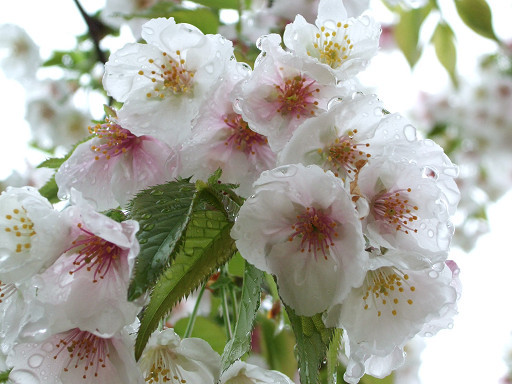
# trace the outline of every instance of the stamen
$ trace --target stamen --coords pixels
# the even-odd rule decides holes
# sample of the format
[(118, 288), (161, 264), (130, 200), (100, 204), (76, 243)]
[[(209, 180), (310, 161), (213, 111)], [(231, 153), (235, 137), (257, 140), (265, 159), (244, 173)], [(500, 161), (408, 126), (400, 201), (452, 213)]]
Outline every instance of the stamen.
[(76, 369), (83, 368), (83, 373), (82, 378), (86, 380), (91, 373), (94, 377), (98, 377), (99, 370), (106, 367), (106, 362), (110, 357), (108, 339), (101, 338), (89, 332), (75, 328), (69, 332), (56, 344), (57, 352), (52, 358), (57, 359), (60, 354), (68, 354), (68, 361), (63, 370), (67, 372), (71, 369)]
[(418, 217), (414, 214), (419, 208), (415, 205), (411, 204), (406, 194), (411, 193), (411, 188), (406, 189), (401, 189), (388, 192), (382, 192), (375, 197), (372, 205), (373, 209), (373, 214), (376, 220), (382, 221), (395, 230), (403, 232), (407, 234), (411, 231), (417, 233), (418, 230), (411, 227), (412, 223), (418, 220)]
[(0, 281), (0, 303), (1, 303), (8, 299), (11, 295), (15, 293), (17, 289), (15, 285), (16, 284), (11, 283), (5, 284)]
[(139, 75), (149, 78), (152, 82), (157, 85), (153, 88), (154, 92), (147, 93), (147, 98), (156, 97), (162, 99), (169, 95), (178, 95), (191, 93), (193, 90), (193, 80), (195, 71), (190, 71), (185, 68), (186, 60), (182, 58), (180, 50), (176, 51), (177, 61), (164, 51), (160, 60), (149, 59), (148, 61), (152, 69), (148, 71), (139, 71)]
[(314, 44), (315, 52), (308, 51), (307, 55), (316, 57), (321, 63), (328, 64), (331, 68), (335, 69), (341, 66), (348, 58), (354, 46), (348, 35), (349, 31), (349, 25), (338, 22), (334, 30), (327, 29), (324, 25), (321, 28), (321, 33), (316, 33)]
[(314, 116), (318, 103), (314, 94), (321, 92), (319, 88), (315, 87), (315, 80), (310, 79), (303, 75), (299, 75), (292, 78), (286, 79), (282, 85), (275, 85), (277, 96), (277, 101), (278, 107), (277, 112), (283, 115), (290, 115), (294, 116), (298, 119), (305, 116)]
[(70, 275), (84, 268), (88, 271), (94, 270), (93, 279), (93, 283), (97, 283), (98, 279), (104, 279), (111, 267), (115, 266), (119, 261), (121, 250), (118, 246), (101, 238), (86, 230), (80, 223), (78, 227), (84, 234), (80, 236), (72, 242), (72, 246), (65, 252), (72, 251), (78, 253), (73, 263), (77, 268), (69, 272)]
[(182, 384), (186, 384), (187, 381), (184, 377), (180, 366), (176, 363), (177, 357), (170, 348), (163, 346), (152, 347), (148, 352), (145, 353), (140, 361), (141, 370), (143, 373), (145, 381), (149, 384), (171, 383)]
[(93, 127), (89, 127), (89, 133), (96, 135), (100, 140), (100, 145), (93, 145), (90, 147), (92, 151), (96, 152), (95, 160), (99, 160), (102, 156), (108, 160), (114, 157), (118, 156), (130, 150), (138, 143), (140, 139), (131, 133), (131, 132), (112, 122), (107, 121), (106, 123), (97, 125)]
[(227, 146), (231, 145), (238, 150), (245, 153), (247, 155), (254, 155), (260, 147), (268, 147), (268, 141), (266, 137), (249, 129), (248, 123), (244, 121), (241, 115), (233, 113), (228, 115), (224, 115), (224, 121), (231, 130), (231, 135), (226, 139), (225, 144)]
[(333, 239), (339, 236), (335, 229), (337, 227), (337, 223), (321, 210), (308, 206), (303, 214), (297, 216), (297, 222), (292, 227), (293, 232), (289, 238), (289, 241), (293, 241), (295, 237), (301, 238), (301, 252), (305, 252), (306, 248), (308, 253), (313, 252), (315, 259), (317, 259), (317, 252), (321, 251), (325, 260), (330, 247), (335, 246)]
[(3, 224), (5, 232), (11, 234), (16, 237), (16, 247), (15, 252), (18, 253), (28, 252), (31, 248), (32, 237), (36, 234), (33, 222), (28, 218), (26, 210), (22, 207), (20, 209), (16, 208), (11, 211), (11, 213), (5, 215), (4, 218)]

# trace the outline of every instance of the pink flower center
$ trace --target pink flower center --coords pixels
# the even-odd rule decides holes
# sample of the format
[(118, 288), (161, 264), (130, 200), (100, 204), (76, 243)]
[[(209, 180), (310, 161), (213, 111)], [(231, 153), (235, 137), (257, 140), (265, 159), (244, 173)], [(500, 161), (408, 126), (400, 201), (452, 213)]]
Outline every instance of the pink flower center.
[(238, 150), (243, 152), (247, 155), (255, 155), (257, 147), (261, 147), (263, 146), (268, 147), (268, 141), (266, 137), (251, 130), (240, 114), (232, 113), (224, 116), (224, 121), (231, 130), (231, 135), (226, 139), (225, 144), (227, 146), (231, 145)]
[(416, 290), (416, 287), (409, 284), (409, 276), (393, 268), (388, 267), (384, 267), (374, 271), (368, 271), (363, 287), (366, 291), (363, 297), (364, 305), (364, 310), (368, 310), (371, 305), (376, 311), (377, 317), (381, 317), (383, 310), (391, 310), (392, 316), (397, 316), (398, 312), (398, 307), (402, 300), (409, 305), (413, 305), (414, 301), (410, 298)]
[(79, 229), (84, 233), (71, 243), (74, 244), (67, 251), (73, 251), (78, 253), (73, 264), (77, 267), (68, 273), (72, 274), (84, 268), (88, 271), (94, 271), (93, 278), (94, 283), (98, 282), (98, 278), (103, 280), (110, 268), (116, 265), (119, 261), (121, 253), (121, 249), (116, 245), (101, 238), (84, 229), (81, 224), (78, 224)]
[(325, 160), (329, 168), (333, 171), (336, 176), (358, 173), (362, 167), (366, 164), (371, 155), (364, 152), (362, 149), (369, 147), (371, 145), (367, 143), (356, 143), (354, 139), (354, 134), (357, 134), (357, 129), (348, 133), (348, 135), (336, 139), (334, 143), (324, 150), (319, 149), (320, 154), (321, 153), (325, 152)]
[(302, 215), (297, 215), (297, 222), (291, 227), (294, 231), (289, 238), (289, 241), (293, 241), (296, 236), (301, 239), (300, 247), (302, 252), (314, 253), (315, 260), (317, 258), (317, 252), (321, 251), (326, 260), (329, 247), (334, 246), (333, 240), (339, 235), (335, 230), (337, 223), (321, 210), (316, 209), (308, 206)]
[(417, 206), (411, 204), (406, 194), (411, 192), (411, 188), (406, 189), (402, 189), (390, 192), (382, 192), (376, 196), (373, 202), (373, 214), (376, 220), (382, 221), (397, 231), (401, 231), (407, 234), (411, 231), (416, 233), (417, 229), (411, 228), (411, 224), (419, 219), (413, 212), (419, 210)]
[(309, 115), (315, 115), (315, 111), (319, 102), (315, 99), (314, 94), (320, 92), (320, 89), (315, 87), (315, 81), (304, 76), (299, 76), (301, 75), (286, 79), (282, 85), (275, 85), (277, 93), (277, 101), (278, 107), (277, 112), (283, 115), (294, 115), (298, 118)]
[(83, 379), (87, 379), (87, 376), (91, 374), (97, 378), (100, 368), (105, 368), (107, 360), (110, 358), (108, 339), (101, 338), (89, 332), (76, 328), (62, 335), (63, 336), (56, 345), (58, 352), (52, 357), (55, 359), (62, 354), (68, 354), (68, 361), (64, 368), (64, 372), (68, 372), (70, 368), (73, 369), (83, 368)]
[(147, 98), (156, 97), (163, 99), (168, 95), (178, 95), (190, 93), (193, 88), (194, 71), (190, 71), (185, 68), (185, 60), (181, 56), (181, 51), (176, 50), (177, 59), (172, 58), (169, 54), (163, 51), (161, 60), (149, 59), (148, 61), (151, 65), (149, 70), (145, 71), (141, 70), (137, 74), (150, 78), (155, 85), (152, 92), (147, 93)]
[(89, 127), (89, 132), (95, 135), (100, 139), (100, 143), (97, 145), (93, 145), (90, 147), (92, 151), (96, 152), (95, 160), (99, 160), (101, 156), (107, 159), (107, 160), (125, 153), (134, 147), (138, 143), (140, 139), (127, 130), (114, 123), (108, 122), (104, 124), (99, 124), (93, 127)]

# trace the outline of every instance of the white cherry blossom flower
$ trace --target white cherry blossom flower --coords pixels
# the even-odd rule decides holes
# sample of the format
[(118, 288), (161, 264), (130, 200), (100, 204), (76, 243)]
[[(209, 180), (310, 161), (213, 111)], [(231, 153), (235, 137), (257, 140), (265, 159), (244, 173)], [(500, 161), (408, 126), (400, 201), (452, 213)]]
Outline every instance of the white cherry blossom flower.
[(79, 144), (73, 152), (69, 159), (64, 162), (55, 175), (55, 179), (59, 189), (58, 194), (59, 198), (67, 198), (70, 194), (72, 188), (79, 190), (84, 198), (95, 203), (97, 209), (102, 210), (123, 206), (139, 191), (149, 186), (163, 183), (177, 175), (177, 170), (169, 160), (173, 157), (174, 152), (165, 144), (150, 136), (137, 136), (122, 127), (114, 120), (107, 120), (106, 122), (89, 128), (90, 133), (95, 136), (92, 140)]
[(380, 27), (376, 21), (368, 15), (364, 14), (355, 18), (348, 16), (347, 11), (341, 2), (336, 0), (320, 0), (317, 18), (314, 25), (308, 23), (301, 15), (297, 15), (293, 23), (287, 25), (284, 34), (283, 39), (287, 48), (306, 60), (317, 63), (329, 71), (339, 80), (346, 80), (355, 75), (366, 66), (369, 61), (377, 52), (379, 43)]
[(168, 328), (161, 331), (156, 331), (150, 338), (138, 363), (147, 384), (161, 384), (169, 382), (173, 383), (188, 384), (198, 383), (207, 384), (216, 384), (220, 375), (220, 356), (211, 347), (206, 341), (198, 338), (188, 338), (182, 339), (175, 333), (173, 329)]
[(24, 29), (17, 25), (11, 24), (2, 24), (0, 27), (0, 67), (8, 77), (21, 81), (30, 80), (34, 80), (36, 72), (40, 65), (42, 60), (39, 54), (39, 48), (34, 42)]
[(174, 19), (157, 18), (150, 21), (143, 25), (142, 36), (148, 44), (129, 44), (112, 54), (106, 65), (103, 83), (108, 94), (124, 104), (119, 113), (119, 123), (136, 135), (149, 135), (160, 139), (172, 146), (181, 143), (190, 136), (192, 120), (197, 117), (200, 105), (209, 98), (212, 90), (233, 54), (232, 43), (218, 35), (205, 35), (197, 28), (188, 24), (176, 24)]
[(277, 164), (302, 163), (306, 165), (315, 164), (326, 170), (330, 170), (337, 176), (343, 179), (353, 179), (362, 167), (374, 156), (381, 153), (390, 140), (379, 140), (374, 137), (383, 117), (383, 108), (382, 104), (375, 95), (367, 95), (356, 94), (351, 98), (345, 98), (333, 105), (326, 113), (305, 122), (299, 127), (279, 155)]
[(346, 351), (349, 361), (345, 380), (355, 384), (366, 371), (382, 377), (388, 374), (403, 362), (403, 348), (405, 344), (424, 329), (429, 323), (438, 321), (452, 311), (456, 304), (457, 294), (452, 282), (454, 277), (450, 268), (444, 266), (440, 272), (433, 268), (416, 271), (404, 270), (389, 264), (376, 269), (369, 270), (361, 287), (353, 289), (344, 301), (330, 309), (325, 319), (326, 325), (342, 327), (346, 332), (348, 347)]
[(443, 193), (434, 179), (424, 174), (422, 169), (413, 164), (388, 157), (373, 158), (375, 159), (360, 171), (358, 181), (358, 192), (369, 202), (369, 212), (363, 223), (364, 233), (368, 237), (370, 245), (377, 248), (384, 247), (388, 250), (395, 251), (407, 257), (405, 261), (410, 269), (414, 263), (425, 262), (424, 266), (442, 262), (446, 259), (453, 231), (453, 226), (450, 221), (447, 206), (443, 200)]
[(133, 356), (133, 343), (129, 335), (124, 331), (108, 338), (103, 338), (89, 332), (75, 328), (53, 335), (40, 343), (21, 343), (15, 346), (7, 358), (7, 365), (14, 368), (8, 376), (12, 383), (17, 384), (35, 383), (56, 384), (81, 383), (88, 384), (140, 384), (144, 383)]
[(271, 148), (275, 151), (279, 151), (290, 138), (297, 127), (306, 120), (312, 117), (325, 112), (329, 101), (334, 97), (346, 95), (351, 92), (348, 88), (338, 88), (333, 77), (316, 64), (309, 63), (301, 57), (285, 51), (280, 46), (281, 39), (279, 35), (271, 34), (260, 38), (258, 44), (262, 51), (257, 60), (252, 75), (242, 87), (238, 106), (242, 115), (252, 129), (268, 137)]
[(205, 103), (201, 109), (201, 113), (193, 128), (192, 137), (184, 143), (180, 151), (181, 170), (179, 176), (186, 177), (193, 176), (193, 179), (207, 179), (216, 169), (221, 168), (223, 172), (221, 178), (223, 182), (240, 184), (237, 192), (243, 196), (249, 196), (252, 190), (252, 184), (262, 171), (275, 167), (275, 155), (270, 148), (266, 137), (252, 130), (240, 114), (235, 112), (233, 108), (233, 89), (250, 74), (245, 65), (236, 62), (232, 62), (222, 82), (212, 95), (212, 100)]
[(309, 316), (323, 311), (337, 300), (342, 300), (351, 288), (360, 285), (365, 273), (366, 256), (360, 221), (349, 194), (345, 189), (340, 179), (316, 166), (305, 167), (300, 164), (278, 167), (271, 171), (264, 171), (254, 185), (254, 195), (245, 201), (241, 209), (232, 233), (241, 254), (246, 260), (260, 269), (277, 276), (277, 281), (283, 301), (295, 310), (297, 314)]
[(73, 230), (69, 236), (68, 247), (65, 253), (57, 260), (53, 266), (32, 280), (38, 291), (33, 304), (44, 309), (46, 315), (25, 326), (23, 331), (27, 338), (33, 333), (39, 340), (45, 336), (77, 327), (84, 331), (88, 331), (104, 337), (110, 337), (125, 326), (133, 322), (140, 308), (137, 303), (128, 301), (126, 295), (135, 259), (139, 251), (139, 245), (135, 237), (139, 227), (137, 221), (127, 220), (119, 223), (95, 211), (83, 201), (79, 201), (77, 196), (72, 197), (79, 203), (68, 208), (63, 212), (73, 225)]
[(274, 370), (268, 370), (239, 360), (237, 361), (222, 373), (219, 384), (291, 384), (294, 382), (281, 372)]
[(65, 249), (65, 242), (69, 233), (69, 228), (64, 222), (61, 216), (53, 207), (47, 199), (41, 196), (34, 187), (23, 187), (21, 188), (9, 188), (0, 195), (0, 280), (5, 284), (19, 282), (43, 271), (51, 265)]

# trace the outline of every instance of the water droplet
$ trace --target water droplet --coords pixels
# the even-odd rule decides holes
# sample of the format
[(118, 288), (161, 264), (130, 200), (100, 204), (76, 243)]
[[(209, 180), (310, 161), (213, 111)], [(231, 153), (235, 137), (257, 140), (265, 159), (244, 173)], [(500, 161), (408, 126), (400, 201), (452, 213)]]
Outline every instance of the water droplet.
[(430, 178), (434, 180), (437, 180), (438, 178), (438, 173), (436, 169), (432, 167), (426, 166), (423, 169), (422, 176), (425, 178)]
[(286, 165), (274, 169), (271, 171), (273, 176), (279, 178), (287, 177), (291, 177), (295, 175), (297, 172), (297, 167), (294, 165)]
[(263, 41), (268, 37), (265, 35), (263, 35), (259, 37), (256, 41), (256, 47), (260, 50), (262, 50), (262, 45)]
[(426, 228), (426, 224), (425, 223), (421, 223), (420, 225), (420, 229), (425, 230)]
[(44, 360), (44, 356), (43, 356), (39, 354), (35, 354), (31, 356), (30, 357), (28, 360), (28, 365), (32, 368), (38, 368), (42, 364)]
[(425, 337), (431, 337), (434, 335), (430, 332), (426, 332), (425, 335)]
[(433, 270), (431, 270), (428, 275), (430, 276), (428, 277), (435, 279), (439, 277), (439, 273), (437, 271)]
[(336, 24), (337, 23), (333, 20), (329, 19), (324, 21), (323, 26), (328, 29), (335, 30), (337, 29)]
[(427, 234), (429, 238), (430, 236), (430, 238), (434, 237), (434, 233), (433, 230), (428, 230)]
[(417, 137), (416, 136), (416, 131), (415, 127), (409, 124), (403, 128), (403, 132), (407, 140), (411, 142), (415, 141)]
[(150, 195), (156, 196), (160, 196), (164, 194), (164, 192), (158, 189), (155, 189), (150, 192)]
[(13, 370), (9, 375), (9, 377), (10, 381), (16, 384), (40, 384), (40, 380), (31, 372), (26, 370), (21, 369), (19, 370)]
[(237, 98), (236, 98), (233, 103), (233, 109), (235, 113), (241, 114), (242, 112), (241, 104), (243, 103), (243, 99)]
[(139, 244), (145, 244), (149, 241), (148, 240), (147, 238), (142, 238), (140, 239), (139, 240)]
[(206, 64), (208, 65), (204, 66), (204, 70), (209, 74), (213, 74), (214, 70), (214, 68), (213, 64)]
[(155, 226), (155, 224), (151, 223), (150, 224), (146, 224), (141, 228), (145, 231), (149, 231), (152, 230)]
[(152, 214), (150, 213), (146, 213), (142, 215), (141, 218), (141, 219), (146, 220), (151, 218), (152, 216)]
[(327, 104), (327, 109), (330, 109), (341, 102), (342, 100), (343, 99), (339, 97), (335, 97), (331, 99), (330, 99)]
[(42, 350), (47, 351), (45, 352), (49, 352), (53, 351), (54, 347), (52, 343), (51, 342), (47, 342), (42, 345)]

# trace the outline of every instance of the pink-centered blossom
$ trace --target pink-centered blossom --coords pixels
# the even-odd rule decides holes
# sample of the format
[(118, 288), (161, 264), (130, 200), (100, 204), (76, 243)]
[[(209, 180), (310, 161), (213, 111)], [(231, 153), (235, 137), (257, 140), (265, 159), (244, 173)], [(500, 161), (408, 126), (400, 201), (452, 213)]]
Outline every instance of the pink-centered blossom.
[(316, 166), (306, 167), (300, 164), (278, 167), (271, 171), (264, 171), (254, 185), (254, 195), (247, 199), (241, 208), (232, 235), (242, 256), (249, 262), (258, 268), (276, 276), (282, 299), (300, 315), (308, 316), (321, 312), (338, 300), (342, 300), (352, 287), (360, 286), (364, 276), (367, 257), (365, 252), (361, 224), (349, 194), (345, 189), (340, 179)]
[(87, 141), (78, 145), (68, 160), (64, 162), (55, 175), (55, 179), (59, 189), (58, 195), (62, 198), (69, 197), (72, 188), (79, 190), (84, 198), (94, 203), (98, 210), (104, 210), (124, 205), (139, 191), (149, 186), (164, 183), (176, 175), (176, 169), (171, 161), (174, 153), (166, 144), (152, 137), (144, 135), (138, 137), (128, 130), (122, 127), (114, 120), (109, 120), (89, 128), (90, 133), (94, 136), (92, 140)]
[(296, 55), (303, 58), (307, 62), (314, 62), (329, 72), (339, 80), (346, 80), (352, 77), (362, 70), (376, 53), (378, 49), (380, 30), (380, 26), (373, 18), (365, 14), (355, 17), (348, 17), (347, 11), (342, 2), (335, 0), (320, 0), (318, 8), (318, 16), (314, 25), (308, 23), (301, 15), (297, 15), (293, 23), (287, 24), (283, 37), (285, 46)]
[(246, 66), (233, 61), (229, 66), (230, 70), (225, 73), (224, 80), (214, 92), (210, 100), (203, 105), (201, 114), (194, 126), (192, 132), (192, 137), (184, 143), (180, 151), (181, 167), (180, 176), (185, 177), (193, 176), (193, 179), (207, 179), (216, 169), (221, 168), (223, 172), (221, 178), (223, 182), (239, 184), (237, 192), (243, 196), (248, 196), (251, 192), (253, 183), (262, 171), (275, 167), (275, 154), (270, 148), (267, 137), (252, 130), (248, 123), (233, 108), (234, 90), (240, 82), (247, 78), (250, 74)]
[(199, 29), (189, 24), (176, 24), (173, 18), (158, 18), (146, 22), (142, 29), (142, 37), (148, 44), (132, 43), (113, 53), (106, 64), (103, 82), (106, 91), (117, 100), (124, 103), (118, 114), (121, 125), (136, 135), (149, 135), (157, 138), (172, 146), (180, 144), (190, 136), (192, 122), (199, 114), (201, 104), (210, 97), (211, 91), (217, 84), (233, 54), (233, 44), (219, 35), (204, 35)]
[(77, 195), (73, 194), (72, 199), (73, 205), (64, 211), (68, 221), (72, 224), (72, 231), (68, 236), (67, 249), (51, 268), (32, 280), (37, 289), (34, 305), (43, 310), (46, 315), (31, 322), (23, 330), (29, 340), (31, 333), (37, 339), (75, 327), (109, 338), (125, 326), (133, 322), (140, 308), (136, 303), (128, 301), (126, 295), (135, 259), (139, 251), (139, 245), (135, 235), (139, 228), (137, 221), (127, 220), (119, 223), (102, 214), (95, 211), (85, 201), (81, 201)]
[(56, 384), (81, 383), (88, 384), (140, 384), (144, 383), (133, 356), (133, 343), (126, 331), (122, 331), (110, 337), (104, 338), (78, 328), (74, 328), (51, 336), (39, 343), (21, 343), (16, 345), (7, 357), (7, 365), (13, 368), (9, 375), (10, 382), (17, 384), (35, 383)]
[(258, 44), (262, 51), (257, 60), (251, 77), (243, 84), (240, 94), (238, 106), (242, 115), (252, 129), (268, 137), (271, 148), (275, 151), (279, 151), (290, 138), (297, 127), (306, 120), (325, 112), (329, 101), (335, 97), (346, 95), (350, 92), (347, 88), (340, 88), (336, 86), (335, 79), (328, 73), (323, 72), (322, 68), (316, 64), (306, 62), (303, 58), (283, 50), (280, 46), (281, 38), (275, 34), (260, 37)]

